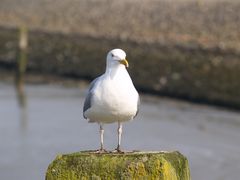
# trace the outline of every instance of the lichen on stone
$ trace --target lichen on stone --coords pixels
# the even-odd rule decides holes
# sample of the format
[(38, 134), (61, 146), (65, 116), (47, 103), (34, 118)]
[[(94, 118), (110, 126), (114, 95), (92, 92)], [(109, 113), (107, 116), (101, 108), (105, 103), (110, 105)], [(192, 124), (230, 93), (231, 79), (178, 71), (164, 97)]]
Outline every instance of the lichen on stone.
[(177, 180), (188, 180), (190, 179), (188, 163), (187, 159), (182, 155), (178, 152), (135, 152), (123, 154), (116, 154), (110, 153), (96, 154), (89, 152), (79, 152), (75, 153), (66, 155), (58, 155), (54, 161), (49, 165), (46, 175), (46, 180), (61, 180), (94, 179), (158, 179), (162, 180), (166, 179)]

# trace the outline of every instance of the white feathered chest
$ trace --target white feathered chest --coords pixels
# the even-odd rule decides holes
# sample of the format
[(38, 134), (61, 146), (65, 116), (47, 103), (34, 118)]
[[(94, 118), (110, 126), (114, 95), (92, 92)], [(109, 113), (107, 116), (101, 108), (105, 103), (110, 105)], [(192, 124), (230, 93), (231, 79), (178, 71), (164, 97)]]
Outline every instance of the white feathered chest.
[[(98, 116), (98, 120), (97, 118), (96, 121), (112, 122), (117, 121), (125, 121), (130, 120), (136, 115), (137, 109), (138, 94), (136, 90), (128, 73), (125, 68), (119, 68), (106, 73), (100, 77), (101, 81), (98, 82), (93, 90), (94, 91), (92, 102), (93, 106), (91, 108), (92, 113)], [(96, 119), (93, 116), (92, 119)]]

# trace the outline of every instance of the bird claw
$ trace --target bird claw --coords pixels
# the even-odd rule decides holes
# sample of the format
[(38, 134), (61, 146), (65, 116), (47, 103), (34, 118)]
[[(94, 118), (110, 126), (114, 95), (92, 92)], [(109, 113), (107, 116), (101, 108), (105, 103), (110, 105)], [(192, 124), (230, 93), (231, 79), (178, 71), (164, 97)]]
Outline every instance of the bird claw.
[(111, 151), (111, 153), (118, 153), (122, 154), (126, 153), (119, 148), (114, 149), (116, 150)]
[(104, 149), (99, 149), (94, 152), (95, 153), (101, 154), (104, 153), (108, 153), (108, 151)]

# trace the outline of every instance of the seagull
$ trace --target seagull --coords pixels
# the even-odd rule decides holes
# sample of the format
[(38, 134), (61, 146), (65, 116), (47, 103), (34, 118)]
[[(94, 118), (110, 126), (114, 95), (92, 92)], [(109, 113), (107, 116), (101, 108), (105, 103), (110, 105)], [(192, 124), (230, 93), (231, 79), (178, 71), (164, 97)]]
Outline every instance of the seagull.
[(105, 124), (118, 122), (118, 144), (115, 150), (117, 152), (122, 152), (120, 148), (122, 132), (122, 123), (128, 121), (132, 120), (138, 113), (140, 101), (139, 95), (133, 84), (133, 83), (126, 69), (129, 65), (126, 59), (126, 53), (121, 49), (114, 49), (107, 53), (106, 62), (106, 68), (105, 73), (93, 80), (90, 85), (85, 99), (83, 110), (83, 114), (84, 118), (90, 122), (94, 122), (99, 124), (100, 128), (100, 143), (101, 141), (100, 149), (96, 151), (100, 153), (107, 152), (104, 148), (103, 143), (104, 130), (103, 125)]

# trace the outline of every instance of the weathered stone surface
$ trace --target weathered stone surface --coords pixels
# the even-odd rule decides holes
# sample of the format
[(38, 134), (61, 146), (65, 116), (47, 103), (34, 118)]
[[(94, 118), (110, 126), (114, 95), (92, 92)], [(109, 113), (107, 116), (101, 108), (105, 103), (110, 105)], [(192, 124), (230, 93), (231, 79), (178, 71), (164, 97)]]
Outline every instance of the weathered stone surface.
[(58, 155), (54, 161), (50, 164), (46, 173), (46, 180), (61, 180), (94, 179), (148, 179), (171, 180), (190, 180), (190, 174), (187, 159), (183, 155), (176, 151), (174, 152), (131, 152), (123, 154), (108, 153), (100, 154), (85, 151), (71, 154), (63, 155)]

